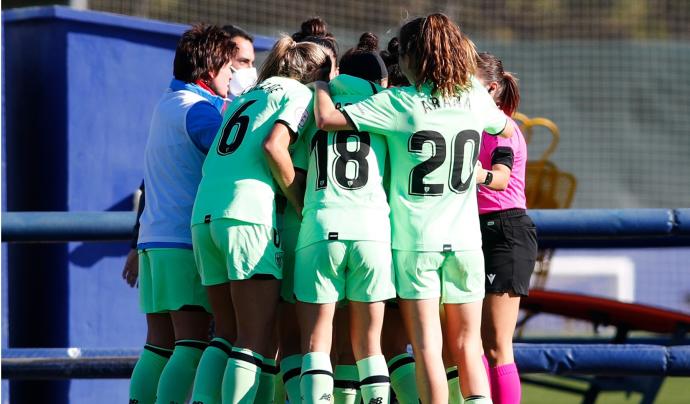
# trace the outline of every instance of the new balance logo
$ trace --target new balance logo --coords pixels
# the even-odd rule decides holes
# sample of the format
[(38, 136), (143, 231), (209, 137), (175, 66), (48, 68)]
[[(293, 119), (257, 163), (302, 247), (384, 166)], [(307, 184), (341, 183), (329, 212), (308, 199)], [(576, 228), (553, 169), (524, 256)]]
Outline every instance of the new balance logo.
[(383, 398), (381, 397), (377, 397), (375, 398), (371, 398), (368, 404), (383, 404)]
[(330, 402), (331, 400), (331, 394), (326, 394), (328, 393), (324, 394), (319, 398), (319, 401), (323, 401), (322, 400)]
[(488, 279), (490, 284), (492, 284), (496, 276), (496, 274), (488, 274), (486, 275)]

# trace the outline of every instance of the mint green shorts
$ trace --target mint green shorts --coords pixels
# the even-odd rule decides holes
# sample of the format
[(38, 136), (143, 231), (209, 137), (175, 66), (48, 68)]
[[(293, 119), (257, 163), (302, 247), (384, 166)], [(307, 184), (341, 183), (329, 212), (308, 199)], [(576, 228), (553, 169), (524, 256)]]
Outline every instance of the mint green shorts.
[(366, 241), (325, 240), (307, 246), (296, 251), (295, 263), (294, 289), (297, 300), (309, 303), (334, 303), (344, 299), (360, 302), (373, 302), (382, 301), (395, 297), (395, 292), (392, 267), (390, 242)]
[(278, 279), (282, 279), (282, 264), (283, 254), (279, 247), (279, 241), (274, 230), (269, 226), (222, 218), (213, 220), (209, 223), (196, 224), (192, 226), (192, 238), (195, 258), (203, 286), (209, 286), (216, 285), (232, 281), (244, 280), (261, 276), (266, 276)]
[(167, 248), (152, 248), (138, 251), (139, 265), (139, 283), (140, 307), (143, 312), (149, 314), (177, 310), (184, 306), (200, 306), (210, 313), (210, 307), (205, 289), (201, 284), (201, 280), (195, 263), (193, 251), (189, 249)]
[(300, 228), (299, 226), (292, 226), (292, 227), (284, 229), (280, 231), (280, 240), (283, 251), (283, 275), (281, 287), (281, 298), (288, 303), (296, 303), (294, 291), (295, 252)]
[(468, 303), (483, 300), (485, 291), (484, 282), (484, 257), (481, 249), (472, 251), (424, 252), (393, 250), (393, 258), (397, 295), (403, 299), (422, 299), (441, 298), (441, 303), (456, 304)]

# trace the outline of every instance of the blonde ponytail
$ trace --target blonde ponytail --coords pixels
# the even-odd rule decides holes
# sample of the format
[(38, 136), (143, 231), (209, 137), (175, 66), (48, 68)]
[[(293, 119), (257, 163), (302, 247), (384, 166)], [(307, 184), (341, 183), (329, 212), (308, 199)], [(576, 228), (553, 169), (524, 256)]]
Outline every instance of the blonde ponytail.
[(319, 70), (328, 68), (330, 71), (330, 65), (331, 61), (325, 49), (321, 46), (313, 43), (305, 42), (295, 42), (290, 36), (282, 36), (274, 45), (263, 65), (259, 73), (257, 82), (261, 82), (271, 77), (278, 76), (292, 78), (305, 84), (315, 80)]

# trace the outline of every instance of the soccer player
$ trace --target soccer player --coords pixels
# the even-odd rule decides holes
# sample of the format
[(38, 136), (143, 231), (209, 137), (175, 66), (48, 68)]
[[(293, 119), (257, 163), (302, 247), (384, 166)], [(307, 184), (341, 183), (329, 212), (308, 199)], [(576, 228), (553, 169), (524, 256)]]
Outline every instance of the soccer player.
[[(420, 401), (415, 380), (415, 363), (414, 358), (407, 350), (409, 339), (405, 331), (397, 299), (387, 302), (382, 337), (382, 350), (388, 360), (388, 364), (391, 382), (391, 386), (395, 393), (397, 401), (401, 404), (416, 404)], [(381, 56), (387, 66), (388, 76), (388, 87), (410, 86), (409, 80), (402, 74), (399, 65), (399, 39), (395, 37), (389, 41), (386, 50), (381, 51)]]
[[(300, 402), (300, 371), (302, 363), (300, 332), (295, 306), (296, 300), (294, 290), (295, 253), (301, 221), (292, 205), (288, 204), (285, 208), (280, 233), (283, 252), (283, 276), (281, 288), (281, 299), (279, 321), (279, 353), (281, 357), (280, 366), (280, 376), (290, 402)], [(304, 37), (297, 33), (292, 35), (304, 42), (314, 43), (323, 47), (331, 60), (331, 69), (329, 73), (329, 79), (337, 76), (337, 42), (329, 33), (319, 36), (308, 36)], [(294, 143), (291, 147), (291, 153), (295, 150)], [(305, 20), (306, 24), (316, 19)], [(323, 20), (317, 19), (324, 24)], [(325, 32), (325, 27), (321, 30)]]
[(475, 168), (482, 132), (510, 137), (514, 130), (483, 87), (474, 77), (477, 54), (473, 44), (448, 17), (442, 14), (434, 14), (405, 23), (400, 30), (400, 68), (414, 86), (388, 89), (354, 105), (335, 108), (326, 83), (316, 82), (315, 119), (320, 129), (331, 131), (353, 130), (380, 133), (386, 136), (391, 160), (391, 207), (393, 257), (397, 293), (417, 364), (417, 382), (422, 403), (448, 403), (448, 389), (441, 351), (442, 334), (439, 317), (439, 302), (443, 303), (447, 318), (446, 341), (453, 358), (460, 368), (460, 378), (465, 400), (470, 403), (490, 403), (488, 379), (482, 365), (480, 330), (484, 269), (476, 196)]
[[(336, 303), (345, 299), (349, 302), (352, 348), (357, 365), (356, 373), (364, 402), (388, 403), (389, 399), (388, 369), (380, 348), (380, 339), (385, 300), (395, 297), (391, 260), (389, 210), (383, 185), (383, 177), (387, 151), (385, 139), (373, 132), (341, 131), (328, 132), (316, 128), (306, 132), (294, 157), (295, 166), (308, 170), (302, 224), (299, 235), (296, 253), (294, 286), (304, 354), (301, 371), (301, 385), (302, 403), (316, 403), (331, 399), (334, 389), (333, 372), (330, 356)], [(379, 84), (388, 76), (385, 65), (379, 55), (361, 45), (349, 51), (340, 60), (340, 75), (329, 82), (337, 104), (346, 106), (383, 90)], [(339, 403), (346, 397), (339, 397)]]
[[(527, 149), (525, 140), (512, 118), (508, 123), (515, 128), (515, 135), (508, 139), (483, 134), (477, 173), (477, 179), (479, 184), (478, 199), (486, 274), (485, 283), (486, 294), (483, 305), (482, 324), (482, 338), (485, 354), (490, 365), (489, 375), (493, 402), (499, 404), (519, 404), (521, 399), (520, 380), (513, 356), (512, 341), (519, 310), (520, 297), (528, 295), (530, 279), (533, 272), (537, 253), (536, 229), (530, 217), (526, 215), (525, 178), (525, 169), (527, 158)], [(480, 53), (478, 61), (478, 78), (505, 114), (510, 117), (517, 108), (520, 97), (517, 82), (511, 73), (504, 71), (502, 61), (490, 53)]]
[(229, 35), (216, 26), (195, 25), (183, 34), (176, 49), (173, 72), (174, 77), (167, 92), (163, 95), (154, 110), (145, 151), (145, 167), (146, 203), (140, 219), (138, 242), (140, 303), (147, 318), (147, 342), (132, 375), (130, 387), (130, 402), (144, 403), (163, 402), (183, 402), (189, 394), (201, 354), (207, 344), (210, 319), (208, 301), (200, 281), (192, 250), (192, 239), (189, 224), (204, 157), (222, 121), (221, 112), (231, 76), (230, 61), (236, 49)]
[[(302, 197), (294, 182), (295, 173), (287, 147), (298, 138), (302, 126), (306, 120), (313, 93), (303, 84), (313, 81), (320, 70), (330, 66), (330, 59), (320, 46), (309, 43), (296, 43), (287, 36), (276, 42), (261, 69), (257, 85), (233, 101), (218, 132), (203, 166), (203, 174), (192, 214), (192, 233), (195, 257), (215, 316), (217, 336), (205, 352), (197, 376), (192, 401), (206, 404), (218, 402), (218, 385), (222, 378), (222, 403), (253, 402), (257, 394), (262, 366), (274, 350), (271, 345), (282, 276), (282, 254), (276, 232), (275, 194), (277, 185), (299, 215), (302, 207)], [(236, 327), (237, 335), (233, 345), (227, 331)]]

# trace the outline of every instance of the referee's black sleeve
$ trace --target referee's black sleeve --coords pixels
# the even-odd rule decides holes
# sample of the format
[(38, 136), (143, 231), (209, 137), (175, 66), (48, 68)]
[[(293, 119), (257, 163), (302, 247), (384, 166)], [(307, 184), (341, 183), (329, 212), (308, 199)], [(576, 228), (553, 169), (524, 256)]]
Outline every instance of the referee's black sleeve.
[(492, 154), (492, 158), (491, 162), (492, 166), (495, 164), (501, 164), (507, 166), (511, 171), (513, 166), (514, 160), (514, 153), (512, 148), (504, 146), (498, 146), (493, 150)]

